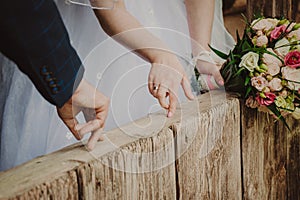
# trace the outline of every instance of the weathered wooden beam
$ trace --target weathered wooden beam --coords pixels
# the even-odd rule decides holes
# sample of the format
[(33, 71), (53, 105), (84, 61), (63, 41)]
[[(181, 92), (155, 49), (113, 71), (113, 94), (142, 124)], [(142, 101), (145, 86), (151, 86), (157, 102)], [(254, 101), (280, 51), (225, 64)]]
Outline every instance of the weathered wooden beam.
[[(215, 91), (201, 96), (195, 101), (186, 103), (181, 105), (174, 117), (170, 119), (166, 118), (164, 113), (156, 113), (150, 116), (123, 127), (107, 132), (105, 141), (98, 143), (95, 149), (91, 152), (86, 151), (84, 144), (79, 143), (51, 154), (40, 157), (13, 169), (0, 173), (0, 199), (177, 199), (179, 194), (177, 188), (179, 183), (177, 179), (180, 172), (175, 170), (187, 170), (196, 171), (201, 169), (204, 175), (211, 178), (211, 182), (205, 183), (205, 187), (185, 188), (191, 192), (196, 192), (200, 194), (209, 194), (215, 197), (232, 197), (237, 194), (241, 173), (238, 167), (239, 153), (238, 137), (232, 140), (231, 136), (238, 135), (239, 123), (237, 119), (239, 103), (235, 98), (229, 98), (221, 91)], [(218, 145), (214, 146), (210, 154), (205, 155), (201, 158), (196, 154), (191, 153), (196, 163), (201, 163), (205, 160), (205, 165), (198, 166), (193, 163), (189, 168), (174, 162), (179, 151), (179, 145), (174, 145), (180, 143), (180, 138), (184, 140), (190, 135), (197, 136), (196, 148), (188, 148), (183, 150), (186, 152), (198, 150), (201, 143), (200, 139), (209, 136), (207, 142), (215, 134), (219, 134), (221, 129), (226, 132), (216, 141)], [(184, 137), (179, 137), (180, 127), (186, 127), (183, 133)], [(189, 128), (191, 121), (197, 122)], [(219, 123), (225, 118), (227, 123)]]
[(253, 19), (254, 14), (255, 15), (262, 15), (268, 17), (285, 17), (292, 20), (295, 20), (298, 8), (298, 0), (247, 0), (247, 14), (249, 18), (249, 19)]
[(286, 120), (291, 128), (291, 132), (286, 128), (282, 122), (275, 122), (275, 119), (270, 115), (247, 108), (243, 105), (242, 114), (242, 148), (244, 199), (260, 199), (264, 200), (291, 199), (300, 199), (300, 192), (299, 188), (300, 182), (300, 147), (300, 122), (290, 117)]
[[(224, 101), (218, 108), (210, 110), (204, 113), (200, 113), (198, 117), (189, 118), (183, 123), (172, 125), (177, 137), (176, 144), (176, 148), (179, 153), (183, 153), (176, 162), (176, 169), (178, 180), (177, 184), (179, 199), (238, 199), (242, 199), (241, 159), (240, 144), (240, 113), (238, 100), (228, 102)], [(181, 150), (186, 148), (186, 152)]]
[(80, 193), (80, 199), (101, 199), (105, 200), (116, 199), (130, 199), (134, 200), (145, 199), (176, 199), (176, 182), (174, 162), (174, 149), (173, 134), (170, 129), (166, 129), (154, 137), (144, 138), (123, 147), (116, 151), (112, 152), (93, 161), (81, 166), (77, 168), (78, 173)]

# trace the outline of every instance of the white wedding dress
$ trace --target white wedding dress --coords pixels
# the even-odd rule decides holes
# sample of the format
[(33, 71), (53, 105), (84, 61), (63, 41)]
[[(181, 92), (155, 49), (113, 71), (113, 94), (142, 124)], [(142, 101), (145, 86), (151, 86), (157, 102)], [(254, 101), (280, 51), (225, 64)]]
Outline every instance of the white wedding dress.
[[(159, 109), (159, 103), (148, 93), (147, 82), (150, 65), (107, 36), (101, 28), (92, 10), (88, 7), (65, 4), (65, 0), (56, 0), (57, 4), (70, 36), (71, 42), (81, 58), (86, 68), (85, 78), (111, 99), (110, 111), (106, 124), (106, 131), (145, 116)], [(0, 127), (1, 134), (0, 147), (0, 170), (4, 170), (29, 160), (37, 156), (51, 152), (76, 142), (72, 135), (61, 121), (57, 115), (55, 107), (43, 99), (26, 76), (20, 72), (16, 66), (1, 54), (0, 59), (1, 66), (0, 77), (1, 88), (0, 93), (0, 112), (1, 116)], [(183, 0), (125, 0), (127, 9), (150, 31), (168, 44), (172, 51), (176, 53), (187, 71), (191, 75), (193, 70), (188, 64), (191, 59), (191, 50), (185, 10)], [(227, 53), (234, 44), (233, 40), (224, 28), (222, 15), (221, 0), (216, 0), (215, 17), (211, 45)], [(181, 91), (181, 100), (185, 99)]]

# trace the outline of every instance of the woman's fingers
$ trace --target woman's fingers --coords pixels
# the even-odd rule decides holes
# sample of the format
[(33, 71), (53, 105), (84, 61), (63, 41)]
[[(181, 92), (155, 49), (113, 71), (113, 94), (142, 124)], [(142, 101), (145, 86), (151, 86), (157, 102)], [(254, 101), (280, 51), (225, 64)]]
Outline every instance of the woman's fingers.
[(170, 91), (169, 96), (169, 107), (167, 117), (172, 117), (176, 111), (177, 103), (178, 102), (177, 97), (177, 93), (174, 92), (176, 91)]
[(220, 70), (220, 65), (218, 64), (211, 63), (200, 60), (198, 60), (197, 64), (197, 68), (200, 74), (205, 74), (212, 75), (215, 80), (216, 81), (218, 85), (222, 86), (224, 85), (224, 81), (223, 78), (220, 73), (219, 68)]
[(168, 95), (168, 88), (164, 87), (161, 83), (160, 86), (157, 92), (156, 98), (157, 98), (162, 108), (167, 109), (169, 108), (169, 104), (168, 106), (166, 99)]
[(192, 92), (190, 83), (188, 79), (187, 79), (185, 75), (182, 80), (181, 85), (185, 94), (185, 95), (189, 100), (193, 100), (195, 98)]
[(218, 84), (218, 85), (223, 86), (224, 85), (224, 81), (222, 76), (221, 75), (219, 71), (216, 71), (212, 74), (214, 78)]

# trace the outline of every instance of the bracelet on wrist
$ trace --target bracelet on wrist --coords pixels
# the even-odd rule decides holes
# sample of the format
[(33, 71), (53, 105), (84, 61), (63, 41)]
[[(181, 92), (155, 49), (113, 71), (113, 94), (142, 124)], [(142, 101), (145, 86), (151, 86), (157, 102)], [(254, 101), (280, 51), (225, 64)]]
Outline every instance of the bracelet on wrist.
[(203, 61), (214, 64), (216, 64), (216, 63), (213, 59), (211, 55), (211, 52), (207, 51), (201, 51), (201, 52), (196, 55), (198, 56), (193, 57), (192, 60), (193, 65), (196, 66), (198, 60)]

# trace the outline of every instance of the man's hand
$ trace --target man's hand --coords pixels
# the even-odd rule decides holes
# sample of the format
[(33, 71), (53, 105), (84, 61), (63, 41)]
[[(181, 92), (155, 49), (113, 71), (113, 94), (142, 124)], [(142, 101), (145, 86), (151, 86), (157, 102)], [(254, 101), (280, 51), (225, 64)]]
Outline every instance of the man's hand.
[[(109, 105), (109, 99), (101, 93), (94, 87), (88, 83), (83, 79), (76, 90), (71, 98), (60, 108), (57, 107), (58, 114), (62, 120), (74, 135), (76, 139), (81, 140), (86, 133), (92, 132), (87, 144), (87, 149), (92, 150), (97, 142), (97, 141), (102, 139), (101, 134), (107, 117)], [(76, 115), (81, 111), (82, 111), (87, 121), (86, 123), (82, 124), (78, 124), (78, 121), (76, 119)]]

